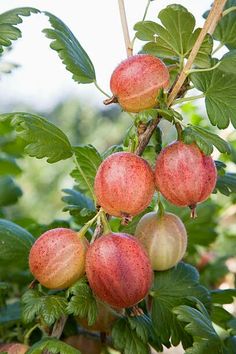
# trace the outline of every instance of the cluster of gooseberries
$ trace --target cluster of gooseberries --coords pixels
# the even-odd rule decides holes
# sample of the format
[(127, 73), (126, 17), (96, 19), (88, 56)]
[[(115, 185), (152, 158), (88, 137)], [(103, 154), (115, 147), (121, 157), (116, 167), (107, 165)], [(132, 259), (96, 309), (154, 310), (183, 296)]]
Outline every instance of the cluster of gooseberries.
[[(76, 232), (70, 229), (60, 228), (49, 230), (36, 240), (30, 252), (29, 263), (31, 272), (42, 285), (50, 289), (62, 289), (70, 286), (86, 274), (88, 281), (93, 292), (99, 300), (115, 309), (120, 309), (134, 306), (142, 300), (148, 293), (152, 284), (153, 276), (153, 271), (164, 271), (176, 265), (183, 258), (187, 245), (187, 234), (183, 223), (176, 215), (164, 212), (160, 214), (152, 212), (143, 216), (137, 226), (135, 235), (109, 232), (99, 237), (90, 244), (85, 237), (83, 232)], [(179, 207), (189, 206), (193, 211), (197, 204), (207, 199), (215, 187), (216, 179), (216, 170), (214, 162), (210, 156), (205, 156), (195, 144), (186, 144), (179, 140), (165, 147), (158, 156), (154, 170), (144, 159), (131, 152), (118, 152), (111, 155), (104, 160), (97, 171), (94, 188), (97, 204), (103, 211), (111, 216), (122, 218), (126, 222), (146, 209), (152, 200), (155, 190), (159, 192), (170, 202)], [(134, 112), (139, 112), (156, 106), (158, 94), (161, 89), (166, 89), (169, 84), (169, 73), (167, 68), (161, 60), (150, 55), (136, 55), (122, 62), (114, 71), (111, 78), (111, 90), (113, 94), (112, 102), (118, 102), (125, 111)]]

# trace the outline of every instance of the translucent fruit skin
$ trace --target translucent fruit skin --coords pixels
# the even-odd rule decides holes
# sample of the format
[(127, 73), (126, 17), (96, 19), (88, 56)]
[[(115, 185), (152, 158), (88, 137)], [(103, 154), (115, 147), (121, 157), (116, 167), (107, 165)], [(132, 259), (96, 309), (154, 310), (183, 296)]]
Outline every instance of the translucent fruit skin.
[(19, 343), (8, 343), (10, 344), (6, 344), (0, 345), (0, 353), (5, 352), (7, 352), (9, 354), (25, 354), (29, 348), (29, 347), (23, 344)]
[(111, 215), (119, 217), (136, 215), (145, 210), (151, 201), (155, 190), (154, 174), (148, 163), (143, 159), (133, 153), (123, 152), (119, 152), (111, 155), (101, 164), (96, 175), (95, 182), (95, 193), (97, 200), (97, 204), (103, 207), (104, 210)]
[(189, 206), (194, 208), (197, 204), (207, 199), (214, 189), (217, 178), (217, 171), (213, 159), (209, 156), (204, 155), (198, 147), (194, 144), (185, 144), (180, 141), (176, 141), (162, 150), (158, 157), (156, 162), (155, 175), (156, 187), (168, 201), (178, 206)]
[(139, 222), (136, 229), (135, 234), (146, 250), (149, 256), (153, 270), (161, 271), (169, 269), (176, 265), (181, 260), (185, 253), (187, 245), (187, 235), (185, 227), (180, 218), (171, 213), (166, 213), (162, 216), (157, 216), (157, 212), (151, 212), (143, 216)]
[(85, 257), (88, 243), (85, 238), (80, 238), (76, 232), (72, 230), (64, 228), (57, 228), (48, 231), (41, 235), (32, 246), (29, 257), (29, 263), (30, 271), (41, 284), (47, 288), (52, 289), (58, 289), (67, 288), (84, 275), (85, 271)]
[(124, 308), (132, 306), (136, 304), (146, 296), (151, 286), (152, 280), (152, 272), (151, 265), (145, 250), (136, 238), (128, 234), (116, 233), (109, 233), (96, 240), (88, 249), (86, 260), (86, 272), (90, 286), (99, 299), (107, 303), (111, 306), (117, 308)]
[(132, 56), (122, 62), (114, 71), (111, 77), (110, 83), (110, 87), (113, 94), (118, 100), (119, 103), (125, 111), (134, 112), (139, 112), (146, 109), (154, 107), (157, 103), (157, 97), (161, 88), (167, 88), (169, 85), (169, 71), (163, 62), (159, 59), (151, 55), (145, 54), (137, 54), (139, 55)]

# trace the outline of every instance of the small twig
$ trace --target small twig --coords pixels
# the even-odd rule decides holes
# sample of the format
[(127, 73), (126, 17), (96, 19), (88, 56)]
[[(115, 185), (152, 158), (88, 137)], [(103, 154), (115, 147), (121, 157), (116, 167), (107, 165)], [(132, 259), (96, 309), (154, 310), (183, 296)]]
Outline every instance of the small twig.
[(124, 0), (118, 0), (120, 15), (120, 16), (122, 27), (125, 43), (127, 55), (128, 57), (133, 55), (133, 51), (129, 34), (127, 19), (126, 14), (124, 2)]
[[(65, 325), (67, 320), (68, 316), (63, 316), (58, 320), (56, 321), (54, 325), (51, 333), (50, 336), (51, 337), (59, 339), (61, 336)], [(47, 349), (43, 351), (43, 354), (48, 354), (52, 353)]]
[(161, 117), (158, 116), (158, 117), (151, 121), (144, 132), (139, 136), (139, 142), (135, 152), (137, 155), (141, 156), (152, 135), (153, 133), (160, 121)]
[(196, 57), (204, 39), (207, 34), (208, 33), (212, 34), (213, 33), (218, 22), (222, 14), (224, 6), (227, 0), (215, 0), (209, 14), (199, 35), (193, 47), (185, 66), (184, 67), (168, 98), (168, 106), (170, 106), (174, 100), (182, 86), (187, 76), (188, 69), (189, 70), (190, 70)]

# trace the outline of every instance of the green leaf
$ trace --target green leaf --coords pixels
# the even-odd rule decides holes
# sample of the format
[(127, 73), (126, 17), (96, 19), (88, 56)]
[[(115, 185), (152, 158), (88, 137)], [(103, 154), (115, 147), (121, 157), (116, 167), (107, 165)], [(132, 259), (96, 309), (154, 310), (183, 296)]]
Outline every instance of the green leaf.
[(236, 336), (228, 337), (224, 340), (224, 354), (236, 354)]
[(214, 146), (221, 152), (230, 154), (231, 151), (230, 146), (227, 142), (217, 135), (205, 129), (198, 126), (189, 125), (188, 127), (184, 129), (182, 133), (183, 141), (188, 144), (194, 143), (207, 155), (211, 155), (213, 151), (213, 146)]
[(235, 297), (236, 297), (236, 289), (228, 289), (222, 290), (216, 289), (218, 290), (211, 290), (211, 295), (212, 301), (213, 303), (222, 304), (229, 304), (233, 302)]
[(16, 267), (19, 269), (26, 269), (28, 266), (28, 255), (34, 241), (33, 236), (27, 231), (21, 227), (11, 222), (6, 220), (0, 219), (0, 242), (1, 246), (0, 259), (0, 267), (7, 266), (8, 268), (12, 267)]
[(2, 53), (4, 49), (4, 47), (9, 47), (12, 43), (12, 41), (16, 40), (21, 37), (21, 31), (15, 26), (23, 22), (21, 17), (24, 16), (30, 16), (32, 12), (33, 13), (39, 13), (40, 11), (34, 8), (30, 7), (21, 7), (23, 8), (18, 8), (10, 10), (4, 13), (0, 14), (0, 53)]
[(226, 173), (223, 175), (218, 175), (216, 186), (214, 192), (218, 191), (223, 194), (227, 196), (228, 196), (232, 193), (236, 193), (236, 173)]
[(236, 50), (233, 50), (227, 53), (221, 58), (219, 67), (217, 67), (221, 70), (230, 74), (236, 74)]
[(221, 71), (219, 67), (213, 70), (206, 72), (200, 72), (191, 74), (190, 78), (196, 88), (201, 91), (205, 94), (205, 103), (208, 116), (212, 125), (217, 127), (221, 129), (225, 129), (231, 121), (234, 127), (236, 127), (236, 76), (232, 74)]
[(71, 175), (75, 180), (78, 185), (78, 188), (84, 193), (95, 200), (94, 190), (94, 181), (98, 168), (102, 161), (102, 159), (99, 153), (96, 148), (91, 145), (86, 145), (84, 146), (79, 146), (73, 148), (75, 156), (75, 160), (76, 168), (72, 171)]
[(15, 323), (20, 321), (21, 317), (21, 313), (20, 302), (18, 301), (16, 301), (12, 303), (0, 308), (0, 327), (3, 326), (9, 325), (10, 326)]
[(199, 284), (199, 274), (195, 268), (187, 264), (181, 262), (176, 267), (166, 271), (160, 272), (155, 272), (155, 277), (153, 287), (151, 294), (153, 296), (152, 317), (153, 325), (156, 331), (160, 336), (163, 344), (168, 343), (170, 339), (173, 345), (177, 346), (181, 340), (184, 348), (188, 347), (192, 342), (191, 337), (185, 332), (182, 324), (178, 322), (172, 311), (174, 307), (189, 303), (189, 297), (193, 297), (203, 302), (208, 309), (210, 302), (210, 297), (207, 289), (200, 285)]
[(25, 149), (26, 153), (33, 157), (42, 158), (47, 157), (47, 162), (52, 163), (68, 158), (72, 156), (72, 149), (68, 139), (64, 133), (58, 128), (56, 126), (40, 116), (28, 113), (21, 112), (17, 112), (13, 113), (5, 114), (0, 115), (0, 121), (8, 118), (12, 119), (12, 123), (20, 137), (28, 143)]
[(89, 326), (93, 325), (96, 320), (98, 312), (97, 303), (95, 298), (85, 278), (80, 279), (80, 280), (67, 290), (67, 297), (70, 298), (69, 303), (67, 307), (67, 312), (74, 315), (82, 318), (86, 318)]
[(19, 175), (22, 171), (14, 159), (8, 156), (0, 155), (0, 176), (5, 175), (10, 175), (14, 176)]
[(47, 349), (50, 353), (55, 354), (81, 354), (81, 352), (80, 351), (61, 341), (55, 338), (45, 338), (38, 342), (33, 345), (27, 352), (27, 354), (42, 354), (44, 350), (46, 350)]
[[(143, 47), (143, 51), (160, 57), (179, 58), (180, 62), (184, 57), (187, 58), (198, 36), (201, 29), (199, 28), (194, 31), (195, 23), (195, 18), (186, 8), (180, 5), (169, 5), (160, 12), (158, 16), (164, 26), (162, 26), (152, 21), (145, 21), (139, 22), (133, 27), (137, 31), (136, 34), (137, 38), (144, 41), (150, 41)], [(204, 40), (204, 41), (195, 60), (195, 64), (204, 67), (210, 65), (210, 55), (212, 51), (212, 38), (208, 35)]]
[(122, 352), (124, 354), (149, 354), (150, 350), (147, 342), (148, 338), (148, 330), (142, 319), (138, 319), (137, 317), (131, 318), (133, 319), (127, 318), (121, 318), (116, 321), (112, 329), (112, 337), (115, 348)]
[(22, 300), (23, 306), (22, 313), (23, 321), (26, 323), (32, 322), (36, 317), (40, 317), (49, 327), (57, 320), (61, 317), (66, 314), (66, 309), (67, 303), (66, 299), (61, 296), (57, 295), (45, 295), (37, 290), (32, 290), (32, 289), (23, 294)]
[(64, 207), (63, 211), (69, 211), (69, 212), (73, 217), (77, 224), (81, 225), (85, 223), (95, 216), (96, 212), (96, 210), (93, 202), (91, 199), (84, 195), (82, 193), (75, 189), (66, 189), (62, 190), (66, 195), (62, 197), (62, 201), (66, 203), (67, 205), (68, 206)]
[(0, 207), (3, 207), (11, 205), (16, 203), (21, 196), (22, 196), (22, 192), (19, 186), (17, 185), (16, 184), (12, 178), (8, 176), (3, 176), (5, 177), (0, 177)]
[(215, 331), (213, 327), (209, 316), (203, 305), (197, 304), (197, 309), (184, 305), (179, 306), (174, 308), (173, 311), (177, 316), (178, 321), (183, 322), (185, 331), (189, 333), (193, 338), (194, 342), (192, 347), (188, 348), (185, 352), (187, 354), (205, 354), (207, 353), (222, 354), (222, 347), (220, 339)]
[(9, 290), (9, 286), (8, 283), (2, 282), (0, 282), (0, 308), (4, 306), (5, 306), (6, 302), (6, 297)]
[(211, 318), (212, 322), (213, 322), (222, 328), (223, 328), (226, 330), (230, 329), (230, 321), (234, 320), (234, 318), (232, 314), (231, 314), (222, 307), (218, 306), (212, 306), (211, 313)]
[[(213, 34), (214, 39), (218, 40), (219, 41), (230, 49), (235, 49), (236, 47), (236, 35), (235, 37), (236, 31), (236, 12), (234, 11), (233, 11), (228, 14), (227, 15), (222, 17), (218, 23)], [(224, 10), (225, 10), (231, 7), (236, 6), (236, 1), (234, 0), (228, 0), (225, 5)], [(202, 16), (206, 17), (208, 15), (209, 11)]]
[(57, 51), (60, 58), (68, 71), (69, 71), (73, 74), (73, 78), (76, 82), (81, 83), (91, 83), (96, 81), (96, 77), (94, 67), (90, 59), (87, 54), (73, 34), (67, 26), (58, 18), (52, 14), (48, 12), (44, 12), (49, 18), (50, 23), (52, 27), (51, 29), (44, 29), (43, 31), (46, 35), (46, 37), (53, 40), (50, 46), (53, 50)]
[(114, 153), (118, 152), (122, 152), (123, 150), (123, 146), (121, 145), (114, 145), (110, 147), (107, 150), (102, 153), (102, 159), (104, 160), (109, 156)]

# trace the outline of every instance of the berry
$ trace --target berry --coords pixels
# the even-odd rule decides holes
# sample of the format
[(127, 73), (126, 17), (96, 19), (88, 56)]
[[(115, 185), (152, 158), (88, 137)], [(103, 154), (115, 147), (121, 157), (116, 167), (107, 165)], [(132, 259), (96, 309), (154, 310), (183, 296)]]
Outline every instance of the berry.
[(48, 231), (41, 235), (32, 246), (29, 257), (29, 262), (30, 270), (36, 279), (44, 286), (50, 289), (60, 289), (69, 287), (85, 274), (85, 258), (88, 242), (84, 237), (80, 237), (75, 231), (64, 228), (57, 228)]
[(111, 155), (101, 164), (96, 175), (95, 182), (95, 193), (98, 205), (102, 206), (105, 211), (111, 215), (119, 217), (131, 217), (140, 213), (150, 204), (155, 190), (153, 171), (146, 161), (133, 153), (123, 152), (119, 152)]
[(175, 205), (180, 206), (188, 206), (194, 210), (197, 204), (207, 199), (212, 192), (215, 186), (217, 177), (216, 167), (212, 158), (203, 154), (199, 148), (194, 144), (185, 144), (180, 141), (176, 141), (162, 150), (158, 157), (156, 162), (155, 175), (157, 189), (161, 192), (166, 199)]
[(124, 308), (133, 306), (143, 299), (147, 294), (150, 288), (152, 281), (152, 271), (150, 262), (144, 249), (137, 239), (130, 235), (121, 233), (109, 233), (96, 240), (88, 249), (86, 260), (86, 272), (90, 286), (99, 299), (107, 303), (111, 306), (117, 308)]
[(7, 352), (9, 354), (25, 354), (29, 348), (29, 347), (23, 344), (19, 343), (8, 343), (10, 344), (6, 344), (0, 345), (0, 353)]
[(146, 109), (154, 107), (157, 103), (157, 99), (160, 89), (169, 87), (169, 71), (163, 62), (156, 57), (146, 54), (140, 54), (138, 55), (132, 56), (122, 62), (114, 71), (111, 77), (110, 83), (110, 87), (114, 97), (125, 111), (134, 112), (139, 112)]
[(181, 220), (175, 215), (171, 213), (165, 213), (161, 216), (157, 216), (157, 212), (152, 212), (143, 216), (139, 222), (136, 229), (135, 235), (146, 249), (150, 259), (153, 270), (161, 271), (169, 269), (176, 265), (182, 258), (186, 250), (187, 244), (187, 235), (185, 227)]

